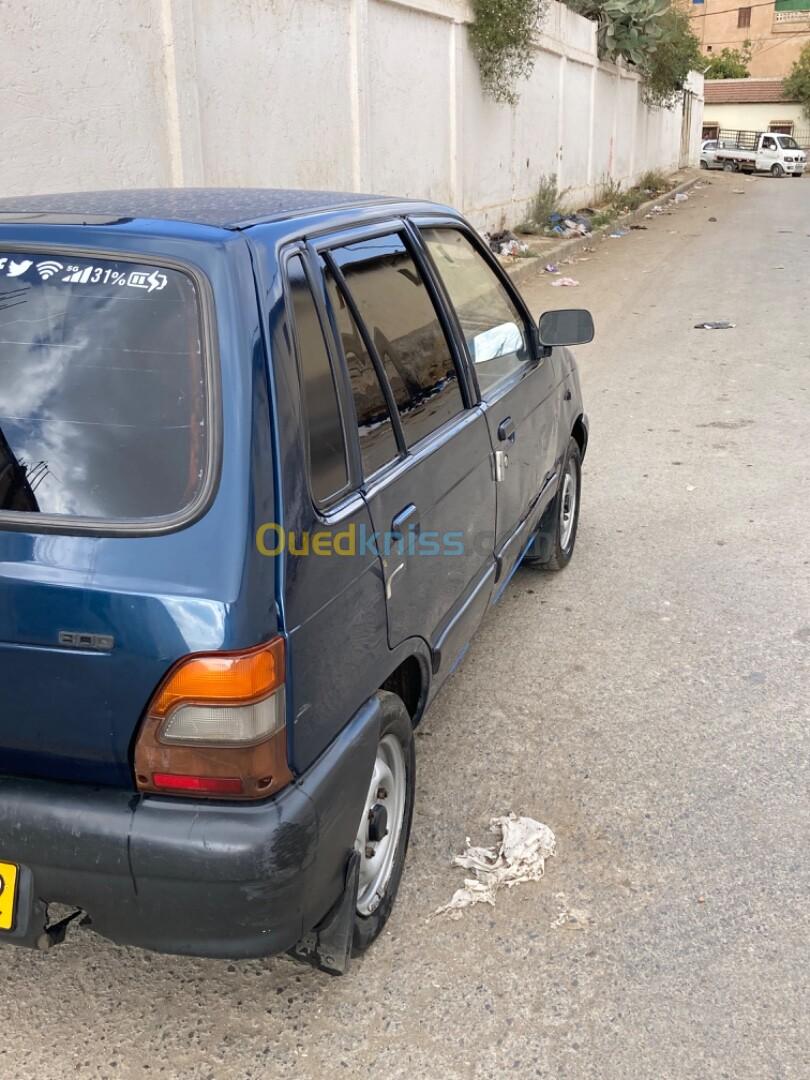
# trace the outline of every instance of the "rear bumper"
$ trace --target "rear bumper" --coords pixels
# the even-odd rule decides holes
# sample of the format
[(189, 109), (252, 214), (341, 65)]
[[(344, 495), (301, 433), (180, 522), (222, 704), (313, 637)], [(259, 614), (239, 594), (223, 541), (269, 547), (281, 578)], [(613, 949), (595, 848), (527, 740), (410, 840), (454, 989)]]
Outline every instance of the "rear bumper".
[(139, 796), (124, 791), (0, 776), (0, 860), (20, 865), (15, 928), (0, 933), (0, 943), (35, 945), (44, 928), (46, 902), (66, 904), (85, 910), (95, 931), (116, 942), (172, 953), (231, 958), (269, 955), (288, 949), (321, 920), (342, 894), (348, 856), (353, 846), (374, 761), (379, 729), (379, 706), (375, 699), (365, 705), (307, 773), (274, 798), (254, 805)]

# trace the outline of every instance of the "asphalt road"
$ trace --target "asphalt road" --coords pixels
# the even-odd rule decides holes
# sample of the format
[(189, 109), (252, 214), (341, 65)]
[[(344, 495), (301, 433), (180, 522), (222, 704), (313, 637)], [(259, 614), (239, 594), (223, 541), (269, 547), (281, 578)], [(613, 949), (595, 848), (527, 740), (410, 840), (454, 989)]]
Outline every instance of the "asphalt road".
[[(525, 290), (536, 310), (572, 302), (593, 308), (599, 340), (579, 354), (592, 429), (578, 549), (570, 568), (556, 577), (521, 570), (424, 722), (418, 739), (419, 795), (405, 880), (389, 930), (348, 976), (336, 981), (284, 960), (233, 964), (164, 957), (116, 947), (78, 928), (49, 956), (2, 948), (0, 1074), (4, 1077), (400, 1077), (789, 1078), (810, 1076), (810, 868), (810, 679), (810, 468), (810, 180), (749, 180), (712, 173), (710, 185), (644, 231), (604, 242), (586, 261), (565, 269), (582, 282), (577, 290), (552, 289), (547, 277)], [(553, 827), (559, 848), (542, 882), (519, 887), (457, 920), (429, 918), (464, 876), (448, 864), (468, 835), (483, 842), (489, 817), (512, 810), (534, 816)], [(730, 319), (732, 331), (693, 330), (700, 319)]]

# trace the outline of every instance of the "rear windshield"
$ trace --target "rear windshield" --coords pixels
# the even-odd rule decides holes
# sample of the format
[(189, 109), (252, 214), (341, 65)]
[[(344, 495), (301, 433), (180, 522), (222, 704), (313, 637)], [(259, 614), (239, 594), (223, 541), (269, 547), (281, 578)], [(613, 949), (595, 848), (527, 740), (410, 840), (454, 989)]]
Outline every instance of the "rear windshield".
[(126, 261), (76, 259), (0, 250), (0, 510), (105, 519), (146, 519), (175, 514), (188, 506), (201, 491), (207, 457), (206, 390), (198, 302), (192, 278), (177, 270)]

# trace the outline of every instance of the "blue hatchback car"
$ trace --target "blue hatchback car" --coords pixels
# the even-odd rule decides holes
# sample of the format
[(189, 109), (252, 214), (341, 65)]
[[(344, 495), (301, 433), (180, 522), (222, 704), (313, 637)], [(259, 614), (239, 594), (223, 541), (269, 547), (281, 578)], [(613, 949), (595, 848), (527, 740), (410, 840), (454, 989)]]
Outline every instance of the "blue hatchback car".
[[(587, 426), (574, 358), (566, 347), (593, 338), (587, 311), (550, 311), (537, 322), (475, 231), (454, 210), (429, 203), (322, 192), (177, 188), (0, 199), (0, 941), (49, 948), (76, 917), (114, 941), (169, 952), (221, 957), (257, 956), (286, 951), (327, 971), (338, 972), (379, 933), (390, 913), (405, 861), (415, 788), (414, 727), (519, 564), (561, 570), (575, 547)], [(48, 916), (54, 903), (71, 909), (57, 921)]]

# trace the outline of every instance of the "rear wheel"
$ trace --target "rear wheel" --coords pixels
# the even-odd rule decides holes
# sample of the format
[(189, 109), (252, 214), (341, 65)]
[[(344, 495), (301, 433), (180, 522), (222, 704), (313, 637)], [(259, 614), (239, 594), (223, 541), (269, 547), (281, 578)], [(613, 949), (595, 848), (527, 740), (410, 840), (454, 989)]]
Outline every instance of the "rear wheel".
[(778, 163), (774, 163), (770, 171), (772, 176), (776, 178), (780, 178), (785, 175), (785, 171), (782, 165)]
[(551, 571), (563, 570), (572, 557), (576, 541), (581, 494), (581, 452), (577, 441), (571, 437), (562, 469), (560, 485), (554, 499), (543, 515), (537, 529), (533, 543), (524, 558), (524, 564), (529, 567)]
[(383, 711), (377, 753), (355, 845), (360, 857), (359, 877), (352, 948), (352, 955), (363, 953), (381, 932), (391, 912), (401, 879), (409, 838), (415, 793), (415, 752), (412, 722), (403, 702), (396, 694), (379, 690), (378, 697)]
[(724, 165), (724, 171), (733, 172), (738, 171), (738, 166), (736, 162), (729, 162)]

